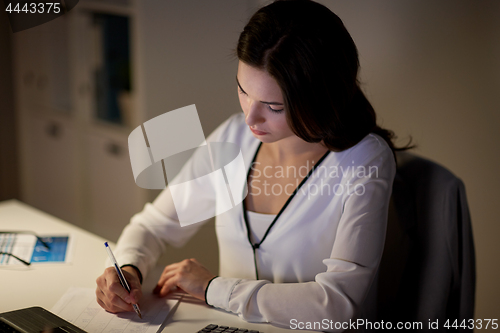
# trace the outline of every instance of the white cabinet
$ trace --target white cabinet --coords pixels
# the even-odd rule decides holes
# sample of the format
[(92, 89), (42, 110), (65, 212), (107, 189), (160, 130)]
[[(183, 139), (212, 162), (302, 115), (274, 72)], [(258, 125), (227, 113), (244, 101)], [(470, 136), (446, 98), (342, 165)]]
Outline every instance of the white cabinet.
[[(106, 19), (119, 20), (124, 27), (133, 13), (127, 2), (122, 5), (102, 5), (106, 2), (81, 1), (79, 5), (67, 14), (43, 25), (14, 34), (14, 71), (20, 144), (22, 196), (24, 201), (42, 210), (111, 240), (116, 241), (120, 232), (134, 214), (141, 210), (148, 198), (147, 191), (140, 188), (134, 182), (129, 159), (127, 137), (132, 128), (121, 120), (121, 105), (113, 99), (131, 93), (130, 86), (137, 87), (136, 82), (128, 82), (130, 64), (121, 60), (119, 71), (112, 72), (115, 64), (106, 58), (115, 46), (124, 49), (133, 47), (129, 40), (126, 46), (112, 42), (104, 46)], [(127, 79), (118, 82), (118, 89), (114, 76), (117, 72)], [(127, 91), (119, 91), (120, 86)]]
[(69, 222), (79, 225), (83, 223), (81, 216), (82, 208), (79, 173), (78, 158), (78, 153), (76, 149), (77, 140), (74, 125), (67, 117), (47, 116), (41, 116), (25, 113), (21, 120), (23, 132), (21, 174), (23, 199), (28, 203), (58, 217)]
[(102, 131), (94, 131), (86, 134), (85, 139), (85, 144), (87, 151), (86, 167), (88, 183), (86, 185), (88, 197), (88, 212), (90, 217), (88, 226), (89, 230), (106, 238), (116, 240), (124, 226), (128, 223), (131, 217), (142, 209), (141, 193), (133, 180), (127, 145), (127, 136), (117, 134), (111, 135)]
[(70, 60), (67, 53), (60, 52), (69, 48), (69, 23), (70, 19), (67, 15), (59, 18), (37, 27), (19, 32), (14, 35), (15, 50), (14, 59), (16, 70), (16, 89), (18, 93), (18, 106), (25, 110), (29, 109), (37, 111), (67, 113), (71, 108), (71, 97)]

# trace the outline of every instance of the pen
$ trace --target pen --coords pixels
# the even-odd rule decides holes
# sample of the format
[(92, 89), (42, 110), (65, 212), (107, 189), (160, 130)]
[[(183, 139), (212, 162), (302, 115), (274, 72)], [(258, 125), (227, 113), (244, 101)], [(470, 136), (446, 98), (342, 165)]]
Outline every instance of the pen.
[[(115, 268), (121, 284), (126, 290), (130, 293), (131, 290), (124, 276), (122, 271), (115, 258), (107, 242), (104, 242), (105, 246), (109, 256)], [(135, 311), (142, 320), (142, 316), (139, 308), (137, 304), (132, 304), (133, 307)]]

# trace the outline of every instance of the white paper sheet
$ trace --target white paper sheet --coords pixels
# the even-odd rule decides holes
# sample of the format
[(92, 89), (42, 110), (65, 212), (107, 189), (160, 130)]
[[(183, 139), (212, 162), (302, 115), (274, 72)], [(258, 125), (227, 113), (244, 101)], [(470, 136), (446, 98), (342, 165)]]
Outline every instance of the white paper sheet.
[(171, 309), (175, 307), (179, 299), (171, 299), (161, 298), (152, 294), (144, 295), (139, 304), (143, 319), (140, 319), (135, 312), (130, 312), (115, 314), (110, 313), (101, 308), (96, 301), (95, 289), (89, 288), (76, 288), (74, 287), (69, 289), (51, 310), (54, 313), (75, 325), (88, 332), (97, 333), (104, 332), (115, 333), (154, 333), (158, 331)]
[[(37, 240), (36, 237), (30, 234), (18, 234), (12, 233), (10, 234), (0, 234), (0, 251), (6, 253), (10, 253), (28, 262), (30, 262)], [(0, 265), (22, 265), (24, 264), (13, 257), (3, 253), (0, 257)]]

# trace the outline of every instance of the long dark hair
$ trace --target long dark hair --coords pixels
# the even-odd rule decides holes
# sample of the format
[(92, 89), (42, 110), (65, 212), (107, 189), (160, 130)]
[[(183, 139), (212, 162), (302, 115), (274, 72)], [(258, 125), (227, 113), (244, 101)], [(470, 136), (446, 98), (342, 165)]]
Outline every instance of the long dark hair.
[(412, 147), (396, 148), (391, 140), (395, 138), (394, 132), (377, 126), (375, 111), (360, 88), (358, 77), (359, 63), (357, 49), (353, 40), (339, 17), (323, 5), (309, 0), (277, 0), (255, 12), (240, 35), (237, 47), (237, 55), (240, 60), (247, 64), (267, 71), (277, 82), (283, 94), (288, 125), (297, 136), (308, 142), (323, 142), (328, 149), (334, 151), (342, 151), (353, 146), (369, 133), (376, 133), (385, 140), (393, 151), (406, 149)]

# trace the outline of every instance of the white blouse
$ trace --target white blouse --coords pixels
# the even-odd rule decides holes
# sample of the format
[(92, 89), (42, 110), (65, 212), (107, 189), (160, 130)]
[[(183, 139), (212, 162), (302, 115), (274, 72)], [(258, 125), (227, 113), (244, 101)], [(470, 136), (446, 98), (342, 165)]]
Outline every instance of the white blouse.
[(259, 213), (247, 210), (247, 215), (249, 224), (251, 231), (251, 240), (253, 244), (260, 243), (268, 228), (275, 219), (276, 215)]
[[(291, 322), (319, 322), (323, 321), (344, 322), (362, 316), (370, 310), (365, 300), (376, 274), (384, 246), (389, 201), (396, 168), (392, 152), (385, 141), (375, 134), (369, 134), (353, 147), (341, 152), (330, 152), (311, 174), (283, 210), (259, 247), (254, 249), (248, 238), (242, 203), (216, 217), (216, 230), (219, 247), (220, 276), (211, 282), (207, 291), (207, 302), (211, 305), (237, 314), (245, 320), (255, 322), (269, 322), (275, 325), (290, 328)], [(167, 245), (182, 246), (198, 230), (203, 223), (180, 227), (169, 190), (164, 190), (151, 204), (147, 204), (142, 212), (134, 215), (119, 239), (115, 253), (118, 262), (132, 264), (138, 267), (145, 277)], [(213, 142), (232, 142), (238, 144), (241, 149), (247, 172), (261, 142), (253, 136), (241, 113), (231, 117), (216, 129), (206, 141)], [(216, 203), (210, 200), (213, 196), (192, 195), (217, 191), (216, 186), (210, 187), (194, 183), (193, 188), (185, 192), (186, 208), (192, 216), (214, 212)], [(259, 226), (272, 221), (270, 215), (262, 224), (258, 215), (249, 213), (249, 222), (256, 238), (261, 240), (262, 234)], [(181, 171), (178, 177), (189, 179), (197, 165), (196, 153)]]

